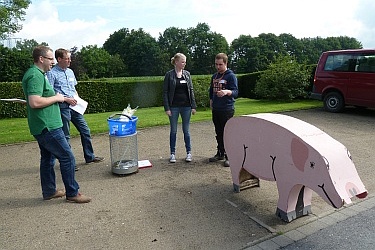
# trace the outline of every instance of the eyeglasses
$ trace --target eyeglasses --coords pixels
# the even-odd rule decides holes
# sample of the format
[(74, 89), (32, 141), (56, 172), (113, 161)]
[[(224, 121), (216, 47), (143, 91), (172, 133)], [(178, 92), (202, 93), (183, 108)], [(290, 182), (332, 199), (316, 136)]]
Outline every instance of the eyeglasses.
[(43, 58), (48, 59), (52, 61), (54, 60), (54, 58), (46, 57), (47, 56), (42, 56)]

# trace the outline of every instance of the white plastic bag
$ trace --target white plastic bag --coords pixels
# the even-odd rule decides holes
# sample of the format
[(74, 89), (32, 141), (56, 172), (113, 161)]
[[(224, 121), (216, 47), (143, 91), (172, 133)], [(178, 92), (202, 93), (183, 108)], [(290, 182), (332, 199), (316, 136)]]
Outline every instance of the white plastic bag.
[(129, 103), (127, 107), (128, 108), (126, 108), (122, 111), (122, 115), (120, 116), (119, 120), (124, 121), (129, 121), (129, 117), (131, 118), (134, 114), (138, 107), (138, 105), (136, 108), (132, 109)]

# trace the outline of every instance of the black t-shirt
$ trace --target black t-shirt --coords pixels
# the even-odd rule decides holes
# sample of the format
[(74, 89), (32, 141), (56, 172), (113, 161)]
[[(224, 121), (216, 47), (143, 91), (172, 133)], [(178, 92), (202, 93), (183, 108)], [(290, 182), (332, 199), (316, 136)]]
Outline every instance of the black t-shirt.
[(176, 85), (172, 106), (177, 107), (186, 106), (190, 106), (190, 101), (189, 99), (187, 82), (182, 76), (181, 78), (177, 78)]

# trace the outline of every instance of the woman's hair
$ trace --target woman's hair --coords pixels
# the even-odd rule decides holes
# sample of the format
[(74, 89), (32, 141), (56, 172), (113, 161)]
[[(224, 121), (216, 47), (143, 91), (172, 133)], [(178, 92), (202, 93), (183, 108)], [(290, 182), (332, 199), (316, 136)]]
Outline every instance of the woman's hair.
[(224, 63), (227, 63), (228, 61), (228, 56), (224, 53), (220, 53), (216, 55), (215, 59), (219, 60), (222, 59)]
[(70, 53), (68, 50), (61, 48), (57, 49), (55, 52), (55, 56), (56, 60), (59, 58), (64, 58), (64, 56)]
[(52, 49), (48, 47), (43, 45), (38, 45), (40, 46), (36, 46), (33, 50), (33, 53), (32, 54), (34, 62), (38, 62), (40, 56), (45, 57), (48, 51), (52, 51)]
[(186, 59), (186, 56), (184, 54), (180, 53), (176, 53), (171, 59), (171, 64), (174, 65), (175, 65), (175, 61), (180, 59), (181, 58), (182, 58)]

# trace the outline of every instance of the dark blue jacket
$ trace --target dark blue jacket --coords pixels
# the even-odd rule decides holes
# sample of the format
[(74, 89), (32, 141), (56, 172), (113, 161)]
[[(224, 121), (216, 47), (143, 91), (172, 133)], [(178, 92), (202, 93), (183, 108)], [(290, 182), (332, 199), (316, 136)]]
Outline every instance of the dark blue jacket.
[[(238, 86), (237, 79), (235, 75), (232, 70), (228, 69), (222, 74), (218, 73), (218, 72), (213, 75), (211, 79), (211, 82), (209, 90), (209, 96), (212, 101), (212, 109), (221, 111), (230, 110), (234, 110), (234, 106), (235, 100), (238, 96)], [(233, 95), (229, 96), (217, 97), (216, 92), (223, 89), (231, 90)]]

